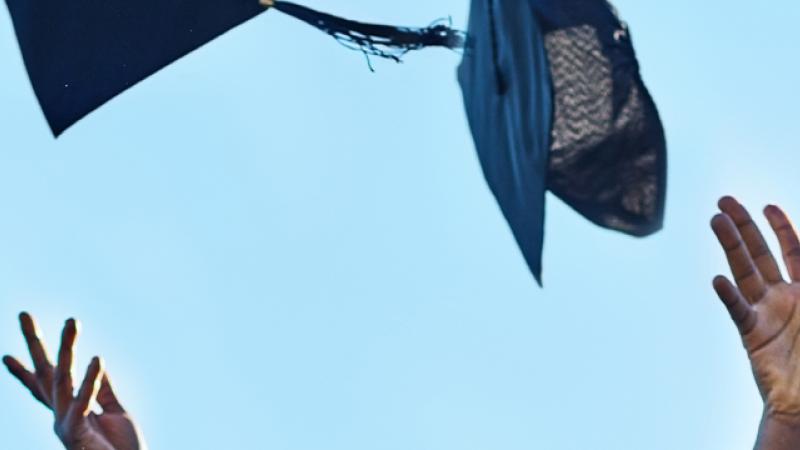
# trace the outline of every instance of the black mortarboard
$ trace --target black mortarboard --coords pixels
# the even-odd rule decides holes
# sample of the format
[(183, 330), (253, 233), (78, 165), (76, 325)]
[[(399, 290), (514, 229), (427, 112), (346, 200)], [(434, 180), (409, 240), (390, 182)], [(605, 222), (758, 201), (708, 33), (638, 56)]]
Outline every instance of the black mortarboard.
[[(639, 236), (651, 234), (661, 228), (665, 198), (666, 150), (663, 130), (654, 104), (641, 80), (628, 30), (606, 0), (473, 0), (465, 55), (459, 71), (467, 114), (484, 173), (535, 277), (540, 283), (545, 193), (548, 189), (595, 224)], [(398, 60), (408, 51), (434, 46), (461, 48), (465, 37), (442, 20), (424, 28), (395, 27), (354, 22), (281, 0), (138, 0), (7, 0), (30, 79), (53, 133), (57, 135), (111, 98), (198, 47), (271, 7), (327, 32), (343, 44), (371, 55)]]
[(637, 236), (652, 234), (662, 227), (666, 185), (666, 147), (664, 133), (656, 108), (641, 79), (627, 26), (619, 20), (613, 7), (606, 0), (473, 0), (465, 54), (459, 73), (468, 119), (484, 174), (535, 277), (541, 283), (545, 195), (548, 189), (591, 221), (601, 226)]
[(146, 0), (6, 0), (33, 88), (54, 134), (58, 135), (90, 112), (133, 85), (234, 27), (270, 8), (286, 13), (328, 33), (344, 44), (369, 54), (399, 60), (405, 52), (428, 46), (461, 47), (464, 36), (440, 21), (426, 28), (411, 28), (366, 24), (340, 18), (285, 1), (267, 0)]

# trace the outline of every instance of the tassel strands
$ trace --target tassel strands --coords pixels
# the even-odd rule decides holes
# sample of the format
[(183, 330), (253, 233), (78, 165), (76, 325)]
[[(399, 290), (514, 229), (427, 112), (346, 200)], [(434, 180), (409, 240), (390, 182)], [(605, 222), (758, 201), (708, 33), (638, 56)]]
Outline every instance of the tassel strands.
[(465, 47), (466, 33), (452, 29), (449, 20), (439, 20), (424, 28), (413, 28), (364, 23), (343, 18), (314, 10), (310, 8), (286, 1), (276, 0), (259, 0), (262, 6), (280, 11), (323, 31), (348, 48), (360, 51), (367, 57), (368, 63), (370, 55), (401, 62), (404, 55), (411, 51), (431, 47), (442, 47), (455, 50)]

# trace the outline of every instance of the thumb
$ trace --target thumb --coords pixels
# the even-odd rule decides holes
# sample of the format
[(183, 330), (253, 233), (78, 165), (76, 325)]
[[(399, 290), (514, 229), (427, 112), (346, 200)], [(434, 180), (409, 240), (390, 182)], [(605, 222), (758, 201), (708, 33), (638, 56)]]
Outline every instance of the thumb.
[(112, 387), (107, 373), (104, 373), (101, 382), (100, 388), (98, 393), (97, 400), (105, 413), (124, 413), (125, 411), (119, 402), (115, 393)]

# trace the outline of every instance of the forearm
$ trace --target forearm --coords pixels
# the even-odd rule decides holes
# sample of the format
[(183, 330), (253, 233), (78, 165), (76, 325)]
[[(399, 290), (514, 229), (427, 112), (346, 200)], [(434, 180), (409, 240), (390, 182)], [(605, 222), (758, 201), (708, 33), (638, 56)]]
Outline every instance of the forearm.
[(755, 450), (793, 450), (800, 449), (800, 418), (796, 417), (777, 416), (767, 413), (765, 413), (760, 426), (757, 441), (755, 446)]

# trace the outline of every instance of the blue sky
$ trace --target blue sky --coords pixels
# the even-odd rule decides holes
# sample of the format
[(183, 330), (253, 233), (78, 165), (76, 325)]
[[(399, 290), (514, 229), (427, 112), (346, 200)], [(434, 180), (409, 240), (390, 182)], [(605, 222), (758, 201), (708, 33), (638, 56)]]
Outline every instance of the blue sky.
[[(6, 10), (0, 19), (0, 352), (26, 356), (15, 324), (18, 310), (37, 314), (52, 346), (65, 317), (79, 316), (85, 328), (78, 348), (81, 371), (92, 355), (102, 354), (127, 408), (136, 415), (153, 449), (383, 450), (650, 449), (744, 450), (752, 447), (761, 405), (734, 328), (710, 288), (710, 278), (726, 269), (707, 224), (720, 194), (733, 193), (754, 209), (774, 201), (798, 216), (796, 110), (798, 100), (796, 46), (800, 3), (780, 0), (761, 7), (745, 1), (616, 1), (631, 28), (645, 77), (666, 122), (670, 147), (669, 196), (665, 231), (642, 241), (595, 228), (554, 198), (549, 198), (543, 291), (536, 286), (483, 180), (466, 123), (455, 73), (460, 56), (447, 50), (413, 54), (401, 65), (378, 61), (372, 74), (359, 54), (346, 51), (321, 34), (280, 14), (265, 14), (208, 45), (112, 101), (57, 140), (52, 139), (26, 76)], [(48, 414), (8, 376), (0, 378), (0, 431), (5, 449), (59, 449)], [(469, 3), (461, 0), (387, 2), (303, 0), (309, 5), (361, 19), (418, 25), (451, 13), (457, 26), (465, 26)]]

